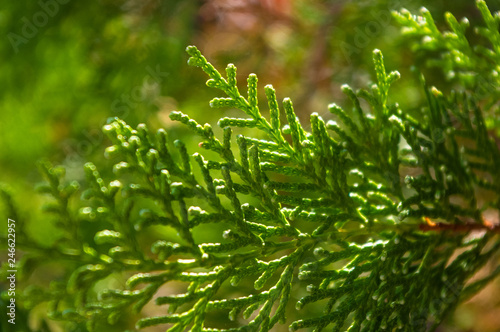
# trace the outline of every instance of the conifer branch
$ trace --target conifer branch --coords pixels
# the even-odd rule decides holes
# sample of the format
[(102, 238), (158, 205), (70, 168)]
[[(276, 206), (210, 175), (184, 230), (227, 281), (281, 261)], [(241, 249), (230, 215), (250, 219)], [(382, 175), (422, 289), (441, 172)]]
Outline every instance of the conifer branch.
[[(328, 107), (334, 120), (326, 121), (316, 113), (310, 115), (310, 132), (303, 128), (288, 97), (280, 103), (271, 84), (264, 87), (265, 103), (258, 99), (257, 75), (249, 74), (245, 93), (239, 92), (235, 65), (228, 64), (224, 77), (193, 45), (187, 48), (190, 65), (201, 68), (208, 76), (207, 85), (225, 94), (210, 101), (211, 108), (231, 107), (241, 110), (246, 118), (221, 118), (222, 137), (217, 138), (210, 124), (202, 125), (182, 112), (172, 112), (170, 118), (185, 125), (202, 139), (199, 146), (216, 154), (195, 153), (180, 140), (172, 141), (163, 128), (153, 135), (143, 123), (134, 129), (118, 118), (110, 119), (103, 129), (111, 142), (104, 155), (115, 165), (101, 171), (92, 163), (85, 164), (86, 184), (65, 183), (63, 169), (46, 164), (40, 166), (46, 180), (38, 189), (53, 198), (45, 210), (55, 214), (69, 246), (57, 243), (47, 249), (32, 242), (25, 264), (44, 256), (61, 262), (72, 261), (57, 283), (48, 290), (34, 286), (23, 293), (27, 304), (49, 301), (51, 318), (87, 325), (89, 331), (97, 331), (131, 313), (142, 316), (147, 303), (161, 307), (162, 314), (138, 318), (136, 329), (165, 324), (169, 331), (270, 331), (278, 324), (288, 324), (291, 331), (302, 329), (345, 331), (425, 331), (438, 325), (460, 301), (471, 296), (500, 273), (497, 268), (488, 276), (471, 284), (471, 277), (499, 252), (498, 225), (483, 221), (486, 209), (500, 210), (500, 151), (489, 132), (490, 114), (483, 111), (484, 100), (493, 100), (496, 92), (482, 98), (465, 92), (444, 93), (420, 80), (426, 101), (418, 113), (402, 109), (393, 99), (390, 88), (401, 77), (397, 71), (387, 71), (381, 50), (373, 51), (374, 85), (355, 92), (348, 84), (341, 87), (352, 105), (351, 110), (333, 103)], [(408, 34), (431, 37), (417, 47), (438, 47), (446, 56), (438, 61), (445, 70), (460, 70), (459, 81), (468, 89), (467, 79), (485, 72), (483, 57), (498, 66), (499, 31), (488, 36), (492, 49), (471, 48), (464, 33), (467, 24), (446, 16), (453, 33), (441, 34), (427, 10), (418, 18), (404, 11), (396, 15)], [(491, 14), (483, 1), (476, 1), (489, 31), (498, 29), (498, 15)], [(238, 128), (255, 128), (263, 137), (245, 137)], [(213, 321), (221, 311), (229, 320), (223, 329)], [(123, 287), (110, 284), (106, 281), (114, 277), (127, 279)], [(452, 48), (456, 49), (464, 63), (451, 59)], [(469, 232), (484, 229), (485, 233), (470, 239)], [(184, 291), (169, 286), (172, 281), (186, 286)], [(261, 115), (260, 107), (269, 107), (269, 119)], [(486, 197), (477, 197), (478, 187), (489, 193)], [(78, 191), (82, 187), (81, 199), (72, 199)], [(491, 71), (487, 80), (497, 80)], [(82, 204), (76, 208), (71, 205), (75, 200)], [(207, 236), (207, 226), (215, 230)], [(83, 228), (93, 235), (82, 234)]]

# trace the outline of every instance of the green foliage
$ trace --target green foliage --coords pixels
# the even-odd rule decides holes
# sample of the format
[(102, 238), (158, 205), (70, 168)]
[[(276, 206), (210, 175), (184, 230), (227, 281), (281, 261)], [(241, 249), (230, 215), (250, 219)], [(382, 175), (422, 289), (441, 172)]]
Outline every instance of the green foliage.
[(497, 87), (499, 82), (498, 65), (500, 58), (500, 35), (499, 28), (500, 16), (496, 13), (490, 13), (485, 1), (475, 1), (486, 26), (475, 26), (472, 32), (468, 30), (470, 24), (468, 19), (457, 20), (454, 15), (449, 12), (445, 14), (446, 22), (451, 31), (440, 32), (430, 12), (426, 8), (421, 8), (421, 16), (416, 16), (405, 10), (394, 15), (398, 23), (404, 26), (403, 35), (413, 42), (412, 48), (414, 52), (423, 53), (434, 52), (439, 55), (427, 58), (426, 65), (441, 69), (447, 78), (458, 83), (463, 87), (470, 90), (476, 94), (480, 94), (479, 98), (489, 102), (487, 109), (498, 100), (498, 91)]
[[(106, 179), (92, 162), (85, 164), (86, 184), (66, 183), (63, 169), (44, 163), (39, 164), (46, 181), (37, 189), (52, 198), (44, 208), (55, 215), (63, 236), (50, 247), (39, 246), (23, 233), (18, 244), (27, 250), (20, 269), (27, 277), (43, 264), (56, 261), (67, 264), (58, 279), (47, 287), (32, 285), (24, 290), (23, 301), (27, 309), (47, 301), (51, 319), (70, 322), (68, 329), (108, 330), (134, 319), (137, 329), (169, 323), (169, 331), (269, 331), (279, 324), (288, 324), (292, 331), (303, 329), (345, 331), (432, 331), (462, 301), (475, 294), (500, 272), (499, 268), (481, 279), (470, 280), (499, 251), (500, 243), (494, 229), (483, 222), (485, 210), (500, 211), (500, 151), (487, 126), (490, 116), (482, 108), (492, 108), (498, 99), (496, 89), (479, 96), (465, 92), (442, 92), (419, 79), (426, 98), (423, 106), (416, 111), (402, 110), (389, 90), (401, 76), (397, 71), (387, 72), (381, 50), (373, 51), (374, 82), (369, 88), (356, 91), (346, 84), (341, 88), (352, 104), (351, 110), (331, 103), (328, 108), (334, 120), (326, 121), (316, 113), (310, 114), (310, 132), (302, 126), (288, 97), (280, 103), (271, 84), (264, 87), (266, 103), (259, 101), (256, 74), (248, 75), (246, 92), (242, 93), (237, 82), (236, 66), (228, 64), (225, 77), (193, 46), (189, 46), (189, 65), (201, 68), (209, 77), (207, 85), (226, 94), (210, 101), (210, 107), (242, 110), (246, 118), (223, 117), (218, 122), (223, 137), (217, 138), (210, 124), (201, 125), (182, 112), (172, 112), (170, 118), (187, 126), (202, 139), (199, 146), (207, 152), (192, 154), (181, 140), (172, 141), (163, 128), (152, 134), (143, 123), (134, 129), (118, 118), (110, 119), (103, 129), (111, 142), (105, 153), (112, 163), (113, 179)], [(493, 16), (482, 1), (476, 2), (488, 27), (478, 30), (489, 39), (492, 47), (471, 49), (463, 33), (465, 25), (446, 15), (453, 33), (440, 34), (426, 10), (419, 19), (402, 10), (397, 19), (414, 35), (427, 36), (416, 47), (444, 50), (437, 62), (444, 70), (457, 72), (458, 84), (468, 89), (481, 83), (470, 81), (487, 71), (489, 82), (497, 79), (493, 72), (499, 64), (498, 15)], [(173, 282), (184, 285), (185, 292), (170, 286)], [(482, 229), (482, 234), (470, 237), (470, 230)], [(442, 223), (426, 225), (427, 217)], [(269, 109), (269, 117), (262, 116), (262, 108)], [(81, 198), (75, 197), (82, 185)], [(242, 133), (234, 137), (233, 128)]]
[[(101, 155), (98, 147), (104, 143), (99, 129), (107, 117), (118, 116), (132, 123), (151, 121), (156, 118), (160, 96), (169, 91), (182, 101), (184, 92), (191, 82), (186, 72), (176, 68), (184, 68), (184, 49), (194, 33), (194, 22), (199, 5), (194, 1), (180, 3), (169, 1), (156, 4), (131, 1), (104, 0), (90, 5), (72, 1), (59, 1), (45, 0), (23, 5), (18, 3), (6, 3), (0, 10), (0, 32), (5, 38), (0, 46), (0, 104), (3, 111), (0, 115), (1, 130), (0, 139), (4, 144), (0, 148), (0, 158), (2, 165), (1, 181), (8, 181), (12, 178), (23, 178), (31, 172), (36, 172), (35, 161), (48, 155), (59, 163), (72, 164)], [(11, 184), (16, 189), (22, 188), (22, 181)], [(24, 132), (31, 132), (38, 139), (33, 139)]]

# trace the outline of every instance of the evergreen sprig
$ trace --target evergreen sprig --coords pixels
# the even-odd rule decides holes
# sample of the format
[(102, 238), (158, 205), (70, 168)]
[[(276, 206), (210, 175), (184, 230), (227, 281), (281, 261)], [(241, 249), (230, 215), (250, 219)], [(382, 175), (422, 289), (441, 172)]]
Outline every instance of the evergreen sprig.
[[(80, 199), (86, 204), (75, 212), (69, 200), (78, 189), (78, 183), (65, 184), (62, 169), (41, 164), (47, 183), (38, 188), (53, 198), (47, 209), (57, 215), (67, 241), (54, 243), (52, 247), (32, 249), (24, 257), (25, 263), (42, 257), (71, 262), (60, 282), (54, 282), (49, 290), (33, 286), (25, 291), (26, 303), (50, 302), (50, 316), (95, 330), (124, 318), (129, 309), (139, 316), (151, 302), (161, 309), (137, 319), (137, 329), (168, 323), (168, 331), (269, 331), (278, 324), (288, 323), (291, 331), (302, 329), (345, 331), (432, 331), (459, 303), (476, 293), (500, 273), (499, 267), (481, 280), (470, 280), (498, 251), (500, 246), (495, 226), (484, 220), (485, 210), (500, 211), (500, 152), (487, 127), (479, 96), (459, 92), (446, 94), (420, 80), (427, 102), (416, 114), (406, 111), (390, 98), (390, 87), (400, 76), (397, 71), (387, 72), (381, 50), (372, 52), (376, 81), (369, 88), (355, 91), (346, 84), (341, 88), (352, 104), (350, 111), (332, 103), (328, 108), (334, 120), (326, 121), (315, 112), (310, 116), (311, 132), (303, 128), (288, 97), (280, 104), (273, 86), (264, 86), (270, 118), (261, 115), (256, 74), (248, 76), (246, 93), (239, 91), (235, 65), (227, 65), (225, 78), (194, 46), (187, 47), (190, 65), (201, 68), (209, 77), (207, 85), (226, 94), (210, 101), (211, 108), (239, 108), (247, 118), (222, 118), (218, 124), (223, 130), (222, 138), (217, 138), (210, 124), (201, 125), (182, 112), (173, 112), (170, 119), (181, 122), (202, 138), (200, 146), (220, 157), (208, 160), (200, 153), (191, 154), (182, 141), (171, 141), (163, 128), (153, 135), (143, 123), (134, 129), (119, 119), (111, 119), (103, 129), (113, 144), (104, 153), (114, 162), (112, 179), (105, 179), (93, 163), (85, 164), (86, 183)], [(413, 28), (412, 33), (429, 35), (448, 53), (455, 49), (471, 59), (467, 66), (459, 65), (450, 54), (439, 60), (451, 70), (460, 67), (473, 76), (485, 71), (477, 57), (489, 52), (468, 49), (463, 32), (464, 27), (448, 14), (447, 18), (455, 34), (440, 34), (426, 10), (422, 20), (402, 11), (398, 20)], [(498, 15), (492, 15), (481, 0), (477, 4), (490, 29), (497, 29)], [(225, 230), (217, 234), (217, 240), (208, 240), (197, 231), (208, 225)], [(233, 134), (233, 128), (255, 128), (263, 134), (259, 138)], [(123, 287), (103, 287), (108, 277), (128, 278)], [(222, 312), (232, 324), (215, 326), (213, 317)], [(168, 286), (172, 281), (186, 285), (184, 293)], [(493, 36), (491, 53), (500, 47), (500, 40)], [(484, 233), (471, 237), (468, 232), (480, 227)], [(90, 240), (82, 233), (85, 228), (93, 230)], [(492, 56), (487, 59), (498, 66), (500, 58)], [(479, 197), (478, 190), (489, 193)]]
[(445, 13), (446, 22), (450, 30), (441, 32), (430, 12), (424, 6), (420, 11), (420, 15), (413, 15), (406, 9), (392, 13), (397, 22), (403, 26), (402, 32), (412, 43), (413, 50), (418, 53), (436, 52), (439, 56), (426, 57), (428, 66), (440, 68), (448, 79), (459, 83), (462, 87), (471, 91), (481, 99), (489, 103), (485, 110), (495, 104), (499, 96), (498, 85), (500, 81), (498, 64), (500, 60), (500, 34), (499, 29), (500, 17), (498, 13), (491, 13), (484, 0), (476, 0), (476, 5), (486, 26), (474, 26), (472, 33), (468, 30), (470, 21), (466, 18), (459, 20), (450, 12)]

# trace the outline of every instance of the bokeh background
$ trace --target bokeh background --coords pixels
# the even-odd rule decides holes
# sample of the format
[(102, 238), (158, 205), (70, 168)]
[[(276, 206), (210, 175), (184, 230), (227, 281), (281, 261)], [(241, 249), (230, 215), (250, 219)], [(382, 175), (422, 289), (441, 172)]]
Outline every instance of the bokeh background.
[[(414, 109), (422, 105), (422, 92), (409, 69), (415, 63), (431, 83), (445, 90), (448, 84), (439, 72), (426, 69), (424, 55), (412, 53), (390, 14), (391, 10), (405, 8), (415, 12), (423, 5), (432, 12), (439, 26), (445, 28), (443, 13), (450, 10), (456, 17), (468, 16), (472, 26), (482, 20), (472, 0), (437, 1), (383, 0), (372, 1), (254, 0), (127, 0), (99, 0), (95, 1), (47, 0), (25, 2), (0, 0), (0, 135), (0, 180), (12, 192), (33, 237), (42, 243), (51, 243), (59, 236), (50, 219), (37, 211), (43, 200), (32, 188), (41, 179), (35, 163), (42, 158), (65, 166), (70, 179), (83, 180), (83, 163), (91, 160), (98, 166), (106, 163), (103, 153), (108, 141), (100, 132), (108, 117), (120, 117), (134, 127), (139, 123), (145, 123), (152, 128), (166, 128), (173, 139), (180, 138), (190, 146), (196, 146), (197, 138), (184, 128), (170, 121), (167, 114), (178, 109), (200, 122), (215, 124), (225, 111), (209, 109), (208, 101), (219, 94), (204, 85), (206, 78), (202, 72), (187, 65), (186, 45), (194, 44), (221, 71), (229, 61), (237, 65), (239, 82), (244, 86), (249, 72), (258, 74), (260, 87), (270, 83), (278, 90), (278, 98), (291, 97), (304, 124), (313, 111), (328, 119), (327, 105), (332, 102), (347, 106), (339, 86), (348, 82), (355, 89), (366, 86), (372, 79), (371, 52), (375, 47), (383, 50), (388, 70), (399, 70), (404, 78), (394, 88), (392, 97), (405, 109)], [(438, 331), (500, 331), (498, 280), (461, 307)], [(498, 1), (488, 1), (491, 11), (500, 9)], [(2, 221), (0, 232), (6, 227)]]

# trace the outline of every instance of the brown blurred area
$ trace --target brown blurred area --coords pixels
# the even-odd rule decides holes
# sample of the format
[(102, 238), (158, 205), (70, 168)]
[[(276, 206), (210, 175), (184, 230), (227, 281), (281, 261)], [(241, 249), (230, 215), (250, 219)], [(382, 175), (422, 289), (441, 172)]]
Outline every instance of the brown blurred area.
[(335, 73), (331, 55), (329, 30), (335, 25), (337, 17), (341, 14), (344, 1), (317, 2), (309, 4), (316, 12), (321, 12), (322, 17), (319, 22), (301, 14), (298, 1), (286, 0), (207, 0), (199, 10), (198, 21), (200, 32), (195, 38), (194, 43), (215, 65), (224, 66), (228, 61), (237, 63), (240, 80), (245, 80), (250, 71), (257, 74), (262, 85), (271, 84), (277, 89), (281, 97), (291, 96), (298, 113), (307, 118), (319, 104), (326, 111), (327, 100), (340, 98), (340, 83), (334, 81), (333, 77)]

